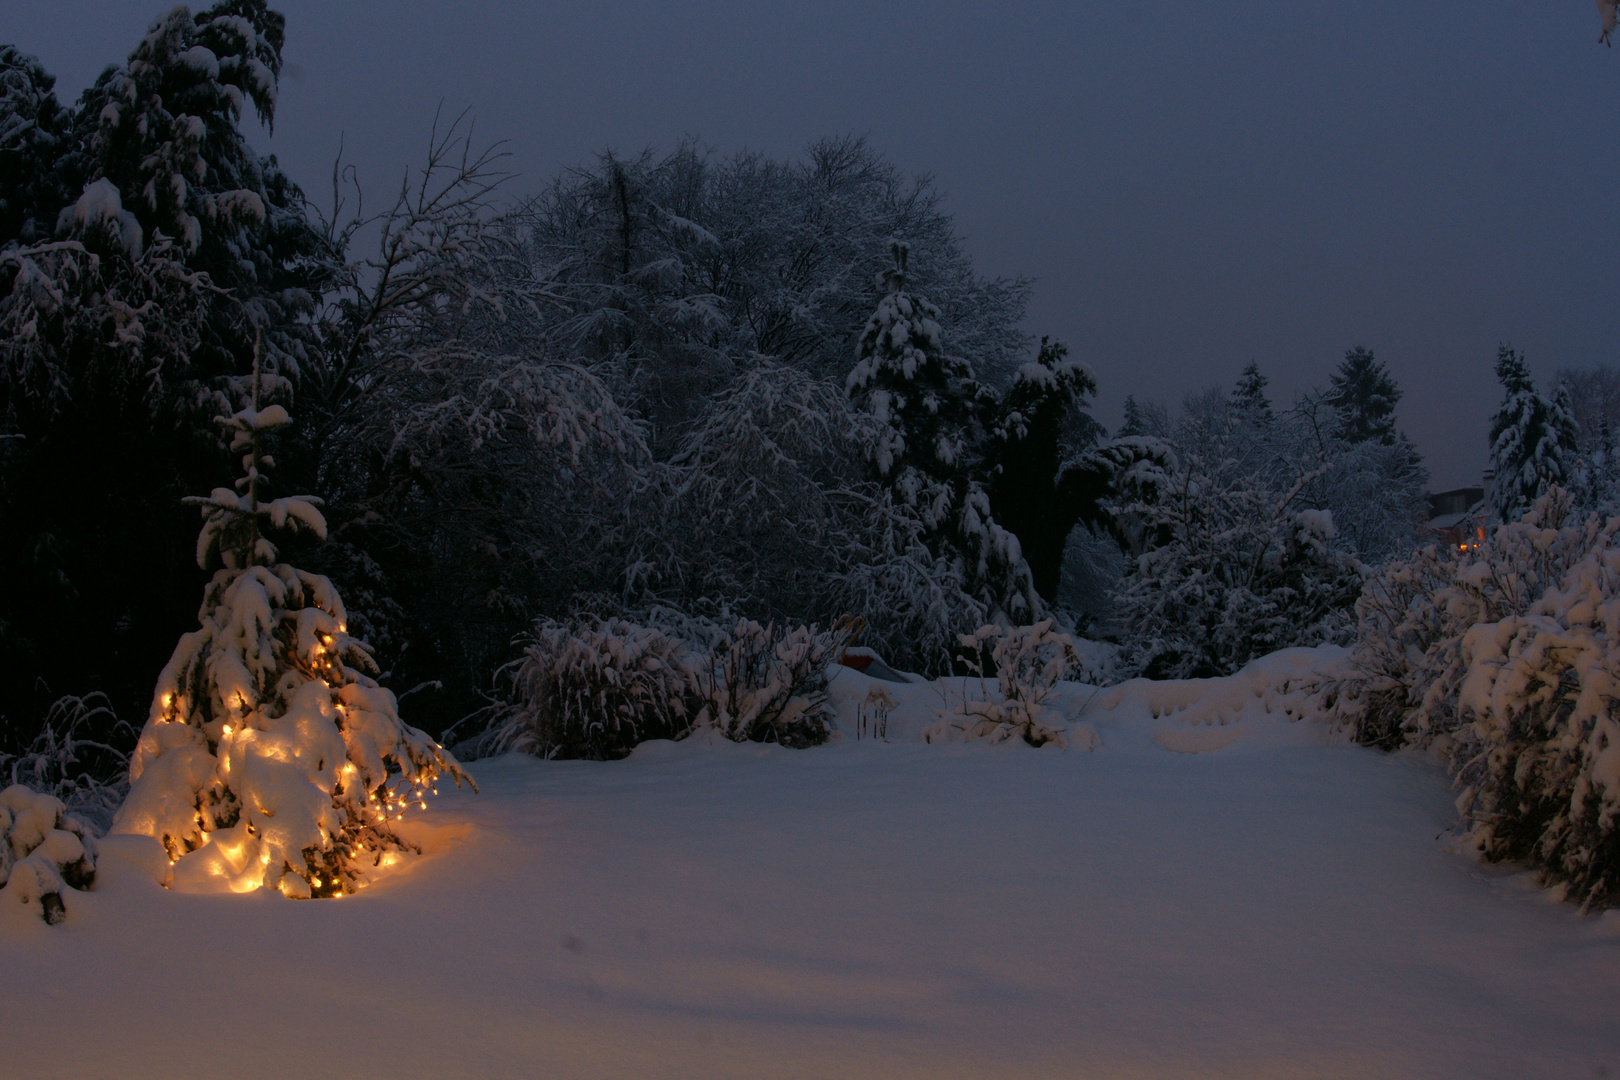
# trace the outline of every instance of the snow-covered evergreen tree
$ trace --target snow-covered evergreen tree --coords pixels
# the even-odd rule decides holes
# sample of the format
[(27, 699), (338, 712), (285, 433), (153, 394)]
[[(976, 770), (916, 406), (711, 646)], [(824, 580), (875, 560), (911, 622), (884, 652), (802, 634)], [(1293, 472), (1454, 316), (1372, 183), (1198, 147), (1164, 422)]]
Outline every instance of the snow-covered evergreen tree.
[(1568, 485), (1578, 449), (1578, 436), (1567, 389), (1548, 398), (1536, 391), (1523, 355), (1504, 344), (1499, 349), (1495, 372), (1506, 393), (1503, 401), (1490, 423), (1491, 461), (1496, 474), (1488, 499), (1492, 514), (1502, 521), (1514, 521), (1551, 487)]
[(1244, 369), (1240, 378), (1231, 395), (1231, 401), (1234, 408), (1250, 422), (1259, 425), (1267, 423), (1274, 417), (1272, 406), (1264, 391), (1270, 380), (1261, 373), (1256, 362), (1251, 361)]
[(854, 403), (875, 420), (879, 431), (870, 455), (877, 477), (893, 489), (904, 504), (915, 509), (937, 540), (962, 562), (970, 589), (991, 611), (1022, 622), (1042, 610), (1017, 538), (994, 520), (988, 495), (974, 475), (980, 420), (995, 398), (974, 379), (970, 363), (945, 353), (936, 307), (906, 291), (907, 245), (897, 240), (893, 246), (895, 265), (882, 276), (886, 291), (857, 343), (856, 363), (845, 384)]
[(1372, 441), (1388, 444), (1395, 439), (1394, 412), (1402, 393), (1383, 364), (1377, 361), (1372, 351), (1360, 346), (1347, 350), (1344, 360), (1332, 376), (1323, 400), (1338, 412), (1337, 435), (1348, 443)]
[(329, 581), (281, 562), (272, 534), (302, 532), (325, 538), (325, 523), (313, 498), (264, 497), (270, 457), (261, 450), (260, 438), (289, 423), (281, 405), (259, 406), (257, 376), (252, 401), (225, 423), (246, 472), (235, 489), (221, 488), (195, 502), (205, 518), (196, 549), (198, 565), (216, 568), (199, 612), (200, 629), (183, 636), (157, 683), (149, 717), (130, 765), (131, 792), (115, 818), (114, 831), (154, 836), (175, 862), (175, 887), (244, 891), (266, 886), (296, 897), (345, 895), (363, 885), (368, 873), (409, 845), (395, 825), (441, 776), (469, 780), (452, 757), (426, 735), (400, 721), (394, 695), (371, 678), (377, 672), (366, 645), (350, 635), (343, 603)]
[[(226, 388), (258, 335), (270, 372), (293, 376), (317, 343), (309, 317), (332, 260), (298, 190), (239, 131), (245, 107), (268, 123), (273, 114), (283, 21), (260, 0), (228, 0), (198, 13), (176, 7), (155, 22), (124, 63), (109, 68), (75, 104), (60, 105), (37, 62), (11, 49), (0, 53), (0, 496), (0, 562), (16, 571), (0, 602), (7, 638), (0, 650), (0, 711), (23, 742), (56, 695), (104, 692), (125, 715), (143, 709), (150, 676), (193, 613), (176, 583), (193, 579), (189, 561), (176, 556), (193, 530), (180, 497), (212, 482), (226, 455), (213, 419), (234, 409)], [(107, 530), (108, 518), (143, 521), (139, 530)], [(122, 570), (133, 561), (144, 571), (132, 577)], [(116, 474), (94, 463), (120, 460)]]
[(51, 925), (61, 923), (67, 914), (62, 894), (65, 889), (87, 890), (95, 880), (97, 850), (93, 831), (82, 821), (67, 812), (62, 800), (14, 783), (0, 791), (0, 904), (9, 902), (37, 908), (42, 918)]
[(47, 73), (37, 59), (10, 45), (0, 45), (0, 247), (14, 242), (26, 246), (48, 241), (53, 237), (57, 213), (71, 202), (64, 178), (56, 166), (68, 140), (71, 114), (59, 104), (53, 92), (55, 78)]

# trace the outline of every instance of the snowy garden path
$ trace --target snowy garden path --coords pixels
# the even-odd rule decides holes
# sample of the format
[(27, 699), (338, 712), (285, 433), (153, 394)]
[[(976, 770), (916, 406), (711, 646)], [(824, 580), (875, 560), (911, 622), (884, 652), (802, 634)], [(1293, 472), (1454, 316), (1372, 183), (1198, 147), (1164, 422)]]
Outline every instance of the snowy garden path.
[[(1435, 839), (1453, 818), (1444, 778), (1427, 764), (1329, 742), (1318, 727), (1264, 716), (1197, 732), (1126, 694), (1093, 720), (1103, 742), (1099, 751), (841, 741), (817, 750), (659, 742), (618, 763), (544, 763), (518, 756), (473, 764), (484, 794), (447, 794), (430, 811), (433, 853), (356, 897), (333, 902), (166, 894), (117, 859), (104, 859), (102, 887), (73, 901), (61, 928), (0, 912), (0, 1013), (10, 1034), (0, 1064), (6, 1077), (656, 1077), (1620, 1077), (1620, 919), (1583, 918), (1518, 876), (1480, 867)], [(1190, 740), (1215, 752), (1173, 753)]]

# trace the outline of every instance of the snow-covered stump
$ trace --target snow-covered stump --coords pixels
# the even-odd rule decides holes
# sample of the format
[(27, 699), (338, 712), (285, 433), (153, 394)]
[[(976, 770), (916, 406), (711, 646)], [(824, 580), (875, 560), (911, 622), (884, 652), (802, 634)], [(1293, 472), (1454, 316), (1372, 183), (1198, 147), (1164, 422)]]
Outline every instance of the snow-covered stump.
[(452, 756), (424, 733), (401, 722), (394, 695), (374, 680), (377, 669), (365, 644), (348, 635), (345, 608), (330, 581), (279, 562), (265, 531), (307, 531), (324, 538), (325, 524), (313, 499), (295, 497), (261, 501), (261, 434), (289, 423), (282, 407), (248, 407), (227, 420), (247, 472), (235, 490), (217, 489), (200, 503), (204, 519), (197, 555), (200, 566), (219, 566), (205, 591), (198, 630), (183, 636), (158, 681), (148, 719), (130, 764), (131, 791), (114, 820), (113, 832), (149, 835), (161, 843), (174, 867), (172, 886), (189, 891), (243, 891), (272, 887), (291, 897), (337, 897), (354, 891), (397, 850), (416, 850), (396, 827), (413, 802), (420, 805), (441, 776), (470, 781)]
[(86, 824), (66, 812), (64, 803), (53, 796), (35, 792), (22, 785), (13, 785), (0, 792), (0, 887), (0, 901), (35, 907), (46, 922), (55, 926), (66, 918), (63, 889), (86, 890), (94, 884), (96, 848), (93, 833)]

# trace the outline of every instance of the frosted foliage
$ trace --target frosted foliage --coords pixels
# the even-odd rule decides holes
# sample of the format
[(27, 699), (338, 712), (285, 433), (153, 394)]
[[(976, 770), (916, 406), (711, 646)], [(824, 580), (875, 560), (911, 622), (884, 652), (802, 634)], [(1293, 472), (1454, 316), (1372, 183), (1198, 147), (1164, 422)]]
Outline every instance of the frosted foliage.
[(952, 475), (965, 460), (964, 437), (970, 429), (972, 410), (981, 393), (967, 361), (945, 354), (936, 306), (904, 290), (905, 274), (909, 258), (909, 245), (895, 243), (896, 268), (885, 275), (887, 289), (860, 336), (854, 365), (845, 384), (852, 398), (879, 423), (882, 433), (870, 451), (879, 476), (892, 477), (897, 486), (924, 485), (923, 479), (906, 475), (915, 469), (935, 479)]
[(0, 904), (9, 903), (35, 908), (47, 923), (61, 923), (66, 915), (63, 893), (66, 889), (84, 890), (94, 885), (96, 848), (94, 835), (86, 823), (65, 812), (65, 805), (57, 798), (14, 784), (0, 791)]
[[(189, 252), (201, 245), (204, 222), (223, 226), (264, 221), (265, 208), (257, 193), (247, 188), (218, 190), (218, 178), (209, 176), (205, 143), (212, 133), (208, 124), (239, 121), (244, 103), (250, 100), (266, 123), (274, 114), (275, 74), (280, 64), (278, 43), (260, 37), (248, 19), (211, 10), (195, 16), (179, 6), (155, 22), (123, 67), (112, 71), (98, 91), (105, 96), (95, 139), (112, 147), (129, 140), (144, 149), (134, 181), (145, 209)], [(108, 189), (97, 197), (96, 206), (120, 211), (116, 189), (104, 178), (91, 187)], [(83, 220), (83, 199), (76, 213)]]
[[(978, 678), (980, 693), (976, 699), (965, 694), (924, 733), (929, 741), (953, 738), (984, 738), (993, 743), (1017, 739), (1033, 746), (1068, 746), (1068, 734), (1053, 703), (1061, 681), (1083, 676), (1088, 666), (1069, 636), (1055, 630), (1049, 619), (1020, 628), (988, 625), (960, 638), (965, 664)], [(994, 669), (997, 690), (991, 695), (986, 684), (986, 669)]]
[(1317, 699), (1361, 741), (1390, 747), (1411, 740), (1445, 749), (1461, 790), (1458, 802), (1471, 841), (1488, 858), (1527, 862), (1575, 898), (1604, 907), (1620, 901), (1620, 730), (1613, 711), (1620, 663), (1620, 544), (1620, 518), (1576, 517), (1569, 494), (1554, 487), (1519, 521), (1498, 527), (1481, 543), (1466, 550), (1427, 548), (1408, 562), (1390, 564), (1358, 601), (1359, 628), (1348, 675), (1320, 686)]
[(693, 726), (709, 728), (734, 741), (774, 742), (802, 748), (826, 741), (831, 713), (825, 692), (827, 667), (833, 660), (834, 641), (830, 635), (818, 634), (813, 627), (784, 628), (741, 618), (730, 631), (720, 635), (696, 673), (696, 690), (702, 704)]
[(199, 321), (207, 279), (188, 270), (167, 240), (146, 245), (127, 265), (115, 265), (127, 250), (123, 215), (112, 228), (107, 218), (93, 218), (74, 230), (75, 238), (29, 247), (0, 249), (0, 282), (9, 279), (9, 289), (0, 300), (0, 425), (14, 420), (21, 412), (54, 414), (68, 408), (83, 377), (76, 368), (78, 351), (92, 343), (105, 351), (101, 374), (123, 394), (155, 404), (171, 386), (193, 374), (187, 360), (199, 339)]
[(323, 529), (309, 499), (257, 500), (263, 464), (257, 439), (288, 421), (283, 409), (243, 408), (228, 421), (236, 447), (248, 449), (240, 492), (220, 489), (200, 503), (205, 521), (198, 563), (222, 565), (205, 590), (197, 630), (183, 636), (159, 678), (147, 722), (130, 763), (131, 793), (114, 820), (114, 831), (156, 837), (174, 862), (174, 887), (191, 890), (241, 892), (267, 886), (291, 896), (336, 896), (356, 890), (393, 850), (410, 847), (395, 825), (440, 777), (466, 778), (454, 759), (426, 735), (400, 721), (394, 695), (373, 681), (377, 670), (365, 645), (349, 635), (343, 603), (327, 579), (275, 561), (276, 549), (259, 530)]
[(62, 800), (69, 810), (97, 828), (105, 829), (125, 794), (128, 757), (116, 747), (86, 734), (98, 727), (109, 727), (115, 736), (130, 729), (115, 718), (103, 694), (91, 694), (84, 697), (64, 696), (51, 704), (32, 743), (15, 756), (0, 751), (0, 783), (19, 784)]
[(142, 228), (134, 215), (123, 208), (118, 189), (110, 180), (103, 178), (87, 186), (84, 192), (72, 206), (64, 209), (58, 231), (63, 232), (105, 230), (114, 243), (132, 260), (139, 258), (144, 246)]
[(569, 622), (543, 621), (534, 628), (521, 658), (503, 671), (504, 693), (478, 746), (480, 753), (523, 752), (549, 758), (618, 758), (646, 739), (678, 737), (686, 732), (692, 722), (686, 700), (693, 694), (699, 654), (686, 642), (653, 627), (639, 626), (620, 619)]
[[(1017, 537), (994, 520), (986, 491), (971, 473), (970, 449), (982, 435), (981, 417), (995, 397), (975, 381), (970, 364), (944, 352), (936, 310), (928, 301), (905, 290), (910, 246), (897, 240), (892, 246), (896, 266), (881, 276), (887, 290), (861, 335), (846, 387), (856, 408), (868, 416), (876, 430), (867, 450), (877, 476), (892, 489), (898, 501), (915, 511), (925, 525), (932, 550), (960, 561), (967, 588), (995, 617), (1013, 620), (1037, 615), (1043, 610)], [(1077, 379), (1082, 371), (1077, 365), (1069, 374)]]
[(1315, 474), (1303, 471), (1287, 487), (1266, 476), (1245, 472), (1224, 476), (1195, 455), (1179, 460), (1146, 453), (1125, 467), (1136, 471), (1137, 498), (1117, 507), (1122, 521), (1149, 548), (1138, 555), (1116, 592), (1117, 616), (1124, 635), (1122, 661), (1129, 670), (1159, 678), (1205, 677), (1232, 673), (1255, 657), (1282, 648), (1339, 641), (1348, 637), (1348, 614), (1362, 585), (1361, 564), (1338, 548), (1331, 512), (1300, 504)]

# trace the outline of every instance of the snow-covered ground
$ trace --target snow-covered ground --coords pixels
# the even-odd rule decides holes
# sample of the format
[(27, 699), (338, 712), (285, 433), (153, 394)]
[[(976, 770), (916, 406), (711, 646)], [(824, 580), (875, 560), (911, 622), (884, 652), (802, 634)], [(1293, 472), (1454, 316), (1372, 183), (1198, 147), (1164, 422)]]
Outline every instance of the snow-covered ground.
[(266, 894), (195, 896), (163, 891), (131, 863), (104, 856), (97, 891), (68, 896), (68, 922), (53, 928), (19, 910), (0, 911), (0, 1077), (43, 1077), (996, 1077), (1620, 1077), (1620, 916), (1583, 917), (1516, 874), (1482, 866), (1446, 847), (1452, 797), (1438, 766), (1343, 745), (1315, 724), (1266, 713), (1255, 678), (1066, 691), (1066, 706), (1101, 737), (1098, 749), (922, 743), (916, 736), (941, 702), (941, 686), (889, 687), (900, 700), (886, 742), (854, 739), (853, 708), (873, 683), (848, 671), (836, 683), (846, 737), (808, 752), (704, 741), (647, 744), (622, 763), (544, 762), (517, 756), (471, 764), (483, 794), (446, 793), (420, 818), (429, 853), (355, 897), (319, 903)]

